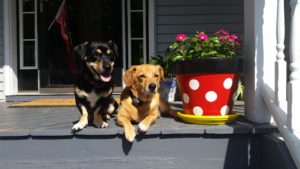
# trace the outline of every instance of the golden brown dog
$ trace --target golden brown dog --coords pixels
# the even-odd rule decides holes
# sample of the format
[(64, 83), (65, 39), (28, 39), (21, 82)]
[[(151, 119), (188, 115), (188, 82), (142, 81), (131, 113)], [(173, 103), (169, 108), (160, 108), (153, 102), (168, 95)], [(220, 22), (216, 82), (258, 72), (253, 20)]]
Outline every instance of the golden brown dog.
[(171, 109), (167, 101), (163, 100), (158, 92), (158, 89), (160, 85), (160, 81), (163, 79), (164, 75), (163, 69), (157, 65), (145, 64), (134, 66), (127, 70), (124, 76), (124, 82), (126, 86), (121, 95), (121, 101), (117, 116), (117, 124), (124, 127), (125, 138), (130, 142), (134, 141), (136, 134), (135, 129), (131, 122), (138, 122), (138, 130), (141, 132), (146, 132), (150, 126), (156, 119), (160, 117), (160, 112), (164, 112), (170, 115), (175, 117), (177, 116), (175, 111)]

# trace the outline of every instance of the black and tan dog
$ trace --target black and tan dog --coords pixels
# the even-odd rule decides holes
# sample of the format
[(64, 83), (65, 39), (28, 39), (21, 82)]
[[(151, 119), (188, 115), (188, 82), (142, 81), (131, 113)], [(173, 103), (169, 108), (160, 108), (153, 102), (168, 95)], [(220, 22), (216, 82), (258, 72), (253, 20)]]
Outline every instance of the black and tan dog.
[(106, 42), (87, 42), (77, 45), (74, 49), (74, 54), (77, 61), (79, 76), (77, 81), (75, 84), (75, 96), (76, 104), (81, 114), (79, 121), (72, 127), (72, 131), (76, 132), (82, 129), (87, 126), (89, 122), (92, 122), (96, 127), (101, 128), (107, 128), (108, 126), (107, 120), (109, 119), (111, 114), (116, 110), (117, 106), (116, 102), (112, 96), (114, 85), (112, 78), (112, 74), (114, 63), (114, 61), (117, 56), (117, 46), (111, 41)]

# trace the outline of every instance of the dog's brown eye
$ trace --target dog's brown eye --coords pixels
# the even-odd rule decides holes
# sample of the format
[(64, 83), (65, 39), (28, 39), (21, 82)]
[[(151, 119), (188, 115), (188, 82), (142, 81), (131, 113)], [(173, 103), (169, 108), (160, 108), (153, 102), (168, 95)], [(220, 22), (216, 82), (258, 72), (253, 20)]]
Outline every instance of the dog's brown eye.
[(159, 74), (155, 74), (154, 77), (157, 77), (155, 78), (159, 77)]

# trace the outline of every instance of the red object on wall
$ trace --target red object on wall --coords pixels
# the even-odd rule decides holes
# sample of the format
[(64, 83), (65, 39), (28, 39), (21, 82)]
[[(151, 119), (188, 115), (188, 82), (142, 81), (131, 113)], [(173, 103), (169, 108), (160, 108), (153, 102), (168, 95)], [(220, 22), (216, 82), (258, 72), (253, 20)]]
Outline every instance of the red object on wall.
[(217, 116), (226, 115), (231, 113), (236, 93), (238, 82), (240, 75), (239, 73), (219, 73), (217, 74), (180, 74), (176, 76), (181, 94), (182, 99), (185, 113), (190, 115), (209, 116)]

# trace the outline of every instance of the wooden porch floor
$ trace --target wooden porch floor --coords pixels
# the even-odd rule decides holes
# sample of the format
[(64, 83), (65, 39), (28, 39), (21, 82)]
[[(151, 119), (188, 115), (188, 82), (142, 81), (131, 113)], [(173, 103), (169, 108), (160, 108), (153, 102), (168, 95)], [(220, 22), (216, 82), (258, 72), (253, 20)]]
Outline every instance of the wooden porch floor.
[[(44, 168), (69, 168), (95, 168), (101, 166), (101, 168), (118, 168), (123, 169), (147, 167), (154, 168), (182, 168), (189, 166), (188, 168), (196, 168), (223, 169), (270, 168), (279, 169), (283, 168), (296, 169), (283, 141), (269, 134), (277, 131), (276, 127), (266, 124), (255, 124), (247, 121), (243, 115), (244, 109), (244, 103), (237, 103), (234, 107), (234, 111), (241, 113), (241, 116), (230, 124), (222, 125), (203, 125), (189, 124), (170, 118), (162, 117), (154, 124), (150, 128), (146, 134), (138, 134), (134, 143), (127, 142), (124, 138), (123, 129), (115, 125), (115, 120), (114, 118), (109, 121), (110, 127), (106, 129), (100, 129), (90, 126), (75, 134), (71, 133), (71, 128), (74, 122), (78, 120), (79, 113), (76, 107), (13, 108), (9, 107), (13, 103), (0, 103), (0, 141), (2, 156), (0, 154), (0, 168)], [(173, 108), (181, 110), (182, 106), (181, 102), (171, 103)]]
[[(78, 121), (79, 113), (76, 107), (53, 107), (31, 108), (15, 108), (9, 107), (12, 103), (6, 102), (8, 103), (0, 103), (0, 137), (21, 136), (49, 135), (58, 136), (73, 136), (70, 130), (74, 122)], [(161, 117), (156, 123), (152, 125), (150, 129), (145, 135), (158, 134), (202, 134), (206, 133), (211, 134), (250, 134), (269, 133), (277, 129), (275, 127), (267, 124), (263, 125), (255, 124), (248, 121), (243, 117), (244, 107), (243, 102), (239, 102), (234, 106), (234, 110), (242, 114), (242, 116), (230, 124), (222, 125), (215, 125), (211, 126), (207, 125), (201, 125), (187, 124), (181, 121), (175, 120), (171, 118)], [(123, 132), (122, 128), (116, 126), (114, 117), (109, 121), (110, 127), (106, 129), (99, 129), (89, 126), (76, 135), (113, 135), (122, 134)], [(180, 101), (172, 104), (173, 109), (182, 110), (182, 105)]]

